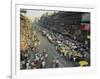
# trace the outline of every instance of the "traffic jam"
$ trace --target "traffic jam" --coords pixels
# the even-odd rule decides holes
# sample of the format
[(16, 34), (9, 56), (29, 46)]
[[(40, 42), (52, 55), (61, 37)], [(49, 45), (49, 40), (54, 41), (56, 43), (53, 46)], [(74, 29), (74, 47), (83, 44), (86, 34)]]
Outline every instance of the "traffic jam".
[(90, 13), (88, 12), (78, 12), (60, 11), (39, 11), (23, 9), (20, 12), (20, 29), (21, 27), (20, 34), (20, 69), (22, 70), (35, 69), (54, 68), (61, 68), (66, 67), (64, 68), (71, 67), (87, 67), (91, 65), (90, 58)]

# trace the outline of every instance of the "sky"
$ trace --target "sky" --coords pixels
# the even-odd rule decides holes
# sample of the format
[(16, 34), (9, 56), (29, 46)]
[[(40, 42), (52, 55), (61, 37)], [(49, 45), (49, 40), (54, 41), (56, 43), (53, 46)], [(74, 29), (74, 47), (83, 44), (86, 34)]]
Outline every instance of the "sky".
[[(28, 12), (25, 14), (25, 15), (29, 17), (30, 17), (30, 18), (32, 22), (36, 19), (34, 18), (39, 18), (40, 17), (44, 14), (48, 12), (50, 14), (54, 13), (54, 11), (44, 10), (38, 10), (30, 9), (25, 10)], [(86, 13), (86, 14), (82, 16), (82, 20), (84, 20), (89, 21), (90, 19), (90, 13)], [(57, 11), (56, 10), (56, 12), (57, 12)]]
[(52, 13), (54, 13), (54, 11), (49, 11), (45, 10), (47, 11), (43, 10), (33, 10), (29, 9), (31, 10), (25, 10), (27, 11), (26, 16), (29, 16), (33, 22), (36, 17), (40, 17), (45, 13), (47, 12), (51, 14)]

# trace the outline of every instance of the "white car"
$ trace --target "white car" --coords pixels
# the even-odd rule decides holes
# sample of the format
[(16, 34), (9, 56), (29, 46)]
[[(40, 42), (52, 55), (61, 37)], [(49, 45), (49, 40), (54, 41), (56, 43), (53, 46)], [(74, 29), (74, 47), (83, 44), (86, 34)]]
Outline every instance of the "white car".
[(44, 29), (42, 32), (43, 35), (46, 35), (46, 31)]

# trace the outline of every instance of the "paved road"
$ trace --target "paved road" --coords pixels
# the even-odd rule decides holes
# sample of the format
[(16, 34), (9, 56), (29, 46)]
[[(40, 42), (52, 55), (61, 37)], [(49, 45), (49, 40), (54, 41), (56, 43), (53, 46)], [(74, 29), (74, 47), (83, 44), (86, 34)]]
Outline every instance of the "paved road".
[[(52, 66), (52, 61), (54, 58), (58, 58), (60, 62), (60, 67), (73, 67), (73, 64), (71, 62), (67, 61), (63, 58), (61, 57), (58, 51), (57, 52), (55, 46), (48, 41), (48, 39), (39, 32), (38, 31), (37, 29), (37, 34), (40, 41), (40, 46), (39, 47), (41, 50), (46, 49), (46, 50), (48, 54), (48, 59), (46, 63), (46, 67), (49, 68), (53, 67)], [(39, 27), (38, 25), (37, 27)]]

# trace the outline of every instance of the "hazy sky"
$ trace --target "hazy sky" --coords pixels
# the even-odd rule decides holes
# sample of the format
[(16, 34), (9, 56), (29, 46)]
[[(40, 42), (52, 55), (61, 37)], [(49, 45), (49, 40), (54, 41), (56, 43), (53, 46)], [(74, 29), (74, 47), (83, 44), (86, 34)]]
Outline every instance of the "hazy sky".
[(26, 15), (30, 17), (31, 17), (32, 21), (34, 21), (35, 17), (41, 17), (44, 13), (49, 12), (50, 14), (55, 12), (54, 11), (50, 11), (38, 10), (25, 10), (27, 11)]
[[(48, 12), (50, 14), (54, 13), (54, 11), (41, 10), (28, 9), (26, 10), (27, 12), (25, 15), (29, 17), (30, 17), (30, 18), (33, 22), (35, 18), (38, 17), (38, 18), (42, 16), (43, 14)], [(88, 13), (82, 16), (82, 20), (86, 20), (89, 21), (90, 19), (90, 13)], [(57, 12), (56, 10), (55, 12)]]

